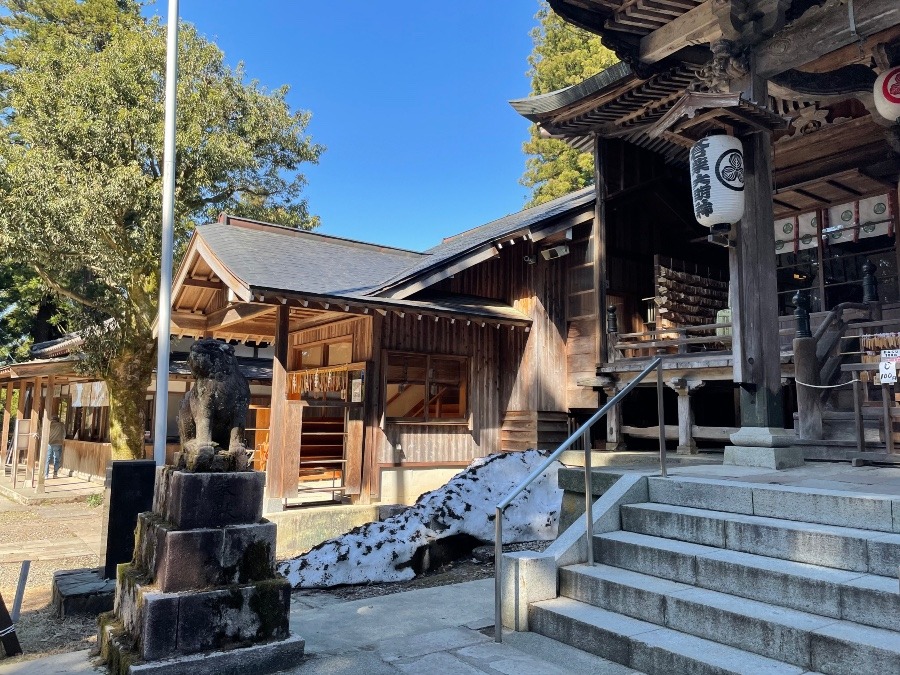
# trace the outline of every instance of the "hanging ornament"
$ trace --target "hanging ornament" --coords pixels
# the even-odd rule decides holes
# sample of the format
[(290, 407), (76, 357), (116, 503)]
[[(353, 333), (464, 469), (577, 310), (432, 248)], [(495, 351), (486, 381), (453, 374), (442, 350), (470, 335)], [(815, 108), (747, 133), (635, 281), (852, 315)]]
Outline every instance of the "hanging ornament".
[(694, 144), (690, 152), (691, 184), (695, 216), (700, 224), (715, 229), (728, 229), (729, 225), (738, 222), (744, 214), (744, 162), (741, 142), (734, 137), (722, 135), (706, 137)]
[(876, 108), (880, 115), (892, 122), (900, 121), (900, 66), (885, 71), (877, 78), (874, 87), (874, 99)]

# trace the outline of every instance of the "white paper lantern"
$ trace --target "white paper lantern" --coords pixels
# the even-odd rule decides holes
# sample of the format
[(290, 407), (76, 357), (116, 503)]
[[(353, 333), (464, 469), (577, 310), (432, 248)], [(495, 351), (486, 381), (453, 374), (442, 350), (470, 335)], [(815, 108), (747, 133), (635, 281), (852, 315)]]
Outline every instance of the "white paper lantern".
[(896, 122), (900, 116), (900, 67), (894, 67), (883, 72), (877, 79), (874, 86), (874, 98), (876, 108), (881, 115), (892, 122)]
[(734, 137), (722, 135), (706, 137), (699, 141), (691, 148), (690, 155), (691, 185), (695, 216), (700, 224), (711, 228), (718, 225), (729, 225), (741, 219), (744, 209), (744, 162), (741, 142)]

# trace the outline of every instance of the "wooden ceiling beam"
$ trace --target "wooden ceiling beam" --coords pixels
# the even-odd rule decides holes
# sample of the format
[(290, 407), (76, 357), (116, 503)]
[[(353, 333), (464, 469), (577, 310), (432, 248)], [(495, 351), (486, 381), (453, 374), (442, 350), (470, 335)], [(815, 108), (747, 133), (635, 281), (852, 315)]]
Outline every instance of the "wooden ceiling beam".
[(220, 330), (224, 327), (243, 322), (275, 311), (276, 307), (275, 305), (264, 303), (240, 303), (220, 309), (208, 315), (207, 330)]
[(206, 289), (221, 289), (224, 284), (220, 281), (214, 281), (192, 278), (186, 278), (183, 282), (183, 286)]
[(170, 331), (175, 334), (182, 334), (186, 333), (201, 334), (206, 330), (207, 324), (207, 318), (205, 315), (182, 311), (173, 311), (171, 314), (171, 326)]
[(642, 62), (651, 64), (659, 61), (687, 46), (708, 43), (722, 36), (722, 32), (712, 7), (713, 0), (706, 0), (705, 2), (686, 12), (645, 36), (641, 39), (639, 56)]
[(758, 76), (769, 78), (785, 71), (803, 66), (816, 60), (831, 52), (856, 43), (863, 39), (900, 24), (900, 4), (895, 0), (869, 0), (853, 5), (856, 35), (851, 32), (847, 2), (843, 0), (828, 0), (824, 5), (807, 10), (801, 17), (755, 48), (755, 60)]

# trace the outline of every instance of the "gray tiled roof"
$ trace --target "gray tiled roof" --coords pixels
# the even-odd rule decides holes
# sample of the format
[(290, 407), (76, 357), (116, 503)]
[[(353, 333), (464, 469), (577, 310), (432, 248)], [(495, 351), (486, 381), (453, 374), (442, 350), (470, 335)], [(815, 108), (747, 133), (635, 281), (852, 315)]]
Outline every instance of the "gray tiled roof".
[[(290, 229), (263, 223), (219, 222), (198, 226), (197, 233), (228, 270), (252, 289), (352, 299), (378, 298), (378, 292), (392, 285), (431, 271), (479, 248), (590, 204), (594, 199), (594, 187), (588, 187), (539, 206), (520, 211), (446, 239), (441, 244), (421, 253)], [(421, 310), (451, 311), (464, 309), (449, 299), (435, 297), (432, 301), (419, 304)], [(467, 300), (469, 312), (496, 316), (501, 308)], [(403, 304), (401, 300), (391, 299), (390, 304)]]
[(196, 231), (218, 258), (237, 277), (253, 288), (275, 289), (306, 292), (312, 294), (347, 296), (364, 295), (383, 281), (415, 263), (424, 254), (273, 226), (248, 227), (217, 222), (199, 226)]
[(590, 204), (595, 198), (594, 186), (589, 186), (538, 206), (517, 212), (446, 239), (440, 244), (425, 252), (427, 256), (420, 259), (389, 280), (384, 286), (393, 285), (440, 266), (460, 256), (492, 242), (499, 241), (512, 234)]
[(613, 84), (619, 83), (632, 75), (632, 69), (624, 62), (619, 62), (577, 84), (555, 91), (544, 94), (509, 101), (510, 105), (521, 115), (533, 121), (539, 121), (545, 115), (556, 111), (589, 96), (598, 93)]

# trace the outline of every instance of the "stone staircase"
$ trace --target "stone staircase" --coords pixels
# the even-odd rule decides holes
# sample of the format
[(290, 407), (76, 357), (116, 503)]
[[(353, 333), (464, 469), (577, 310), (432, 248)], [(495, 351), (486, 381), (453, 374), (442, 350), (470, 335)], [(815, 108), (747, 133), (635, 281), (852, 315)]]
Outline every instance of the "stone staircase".
[(900, 675), (900, 533), (900, 498), (842, 494), (837, 492), (686, 478), (648, 478), (649, 502), (620, 506), (621, 530), (594, 536), (595, 566), (575, 565), (559, 568), (559, 598), (530, 604), (528, 614), (529, 629), (652, 675), (743, 673), (762, 674), (819, 673), (865, 675)]

